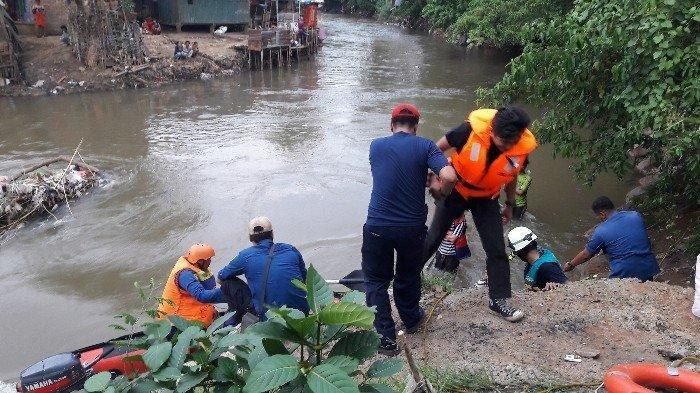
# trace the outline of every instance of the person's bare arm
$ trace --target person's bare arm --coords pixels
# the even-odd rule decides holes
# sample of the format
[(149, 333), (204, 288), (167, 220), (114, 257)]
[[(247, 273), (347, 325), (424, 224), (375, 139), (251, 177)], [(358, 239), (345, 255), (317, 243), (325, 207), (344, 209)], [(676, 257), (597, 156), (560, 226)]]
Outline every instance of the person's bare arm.
[(439, 177), (441, 185), (440, 191), (442, 195), (446, 196), (450, 194), (455, 185), (457, 180), (457, 176), (454, 168), (450, 165), (444, 167), (440, 170)]
[(447, 140), (446, 136), (442, 136), (436, 143), (436, 144), (440, 150), (444, 152), (452, 148), (452, 147)]
[(509, 183), (504, 188), (506, 196), (506, 206), (502, 213), (503, 217), (503, 222), (506, 223), (510, 221), (513, 215), (513, 208), (515, 204), (515, 197), (516, 181), (514, 180)]
[(575, 256), (571, 261), (567, 262), (564, 267), (564, 271), (567, 272), (573, 270), (577, 266), (586, 262), (591, 259), (594, 255), (585, 248)]

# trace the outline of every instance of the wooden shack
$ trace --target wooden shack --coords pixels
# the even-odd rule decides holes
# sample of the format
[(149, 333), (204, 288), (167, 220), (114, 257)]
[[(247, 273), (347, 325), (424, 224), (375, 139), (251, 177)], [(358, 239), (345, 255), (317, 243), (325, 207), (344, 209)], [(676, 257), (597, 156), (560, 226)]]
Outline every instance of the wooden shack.
[(160, 24), (174, 26), (179, 32), (183, 26), (209, 26), (212, 31), (218, 26), (223, 25), (248, 25), (250, 20), (249, 0), (159, 0), (157, 3)]

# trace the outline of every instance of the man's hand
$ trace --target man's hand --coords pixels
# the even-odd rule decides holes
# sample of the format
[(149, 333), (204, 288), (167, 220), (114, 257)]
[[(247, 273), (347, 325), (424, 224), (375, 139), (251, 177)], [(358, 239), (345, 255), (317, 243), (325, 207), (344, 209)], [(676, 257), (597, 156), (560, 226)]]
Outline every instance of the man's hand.
[(575, 264), (574, 266), (573, 261), (570, 261), (566, 263), (563, 269), (565, 271), (563, 272), (568, 272), (574, 269), (575, 268)]
[(512, 219), (513, 215), (513, 207), (511, 206), (506, 206), (502, 213), (503, 218), (503, 224), (506, 224)]

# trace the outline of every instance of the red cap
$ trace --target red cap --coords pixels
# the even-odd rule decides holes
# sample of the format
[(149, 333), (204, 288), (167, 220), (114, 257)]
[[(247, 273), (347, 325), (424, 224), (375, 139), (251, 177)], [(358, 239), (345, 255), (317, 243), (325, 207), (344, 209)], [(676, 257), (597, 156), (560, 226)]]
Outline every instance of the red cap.
[(391, 116), (391, 120), (394, 121), (399, 118), (413, 118), (417, 120), (420, 118), (420, 113), (418, 109), (413, 105), (409, 103), (400, 103), (393, 108)]

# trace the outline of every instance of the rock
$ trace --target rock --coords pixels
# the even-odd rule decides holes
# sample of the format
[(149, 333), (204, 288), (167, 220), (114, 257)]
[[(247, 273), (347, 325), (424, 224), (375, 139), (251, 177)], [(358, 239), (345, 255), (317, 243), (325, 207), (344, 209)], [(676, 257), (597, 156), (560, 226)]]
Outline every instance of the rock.
[(203, 80), (209, 80), (213, 78), (213, 75), (208, 73), (202, 72), (200, 75), (200, 79)]
[(646, 193), (646, 188), (643, 186), (638, 186), (627, 193), (625, 197), (625, 203), (629, 206), (632, 202), (632, 200)]
[(647, 174), (649, 173), (652, 167), (652, 158), (651, 156), (647, 156), (636, 165), (636, 170), (642, 173)]
[(634, 159), (643, 157), (647, 155), (650, 151), (649, 149), (639, 146), (627, 152), (629, 156), (629, 157)]
[(681, 346), (672, 346), (667, 347), (657, 347), (657, 351), (661, 356), (670, 360), (676, 360), (691, 355), (691, 351), (689, 348)]
[(647, 188), (647, 187), (651, 186), (659, 181), (659, 175), (657, 174), (653, 174), (640, 178), (639, 181), (640, 186)]
[(590, 348), (581, 348), (575, 351), (575, 353), (581, 357), (586, 358), (592, 359), (596, 359), (600, 357), (600, 351)]
[(43, 80), (39, 80), (31, 87), (36, 88), (40, 88), (44, 86), (45, 80), (41, 79)]

